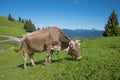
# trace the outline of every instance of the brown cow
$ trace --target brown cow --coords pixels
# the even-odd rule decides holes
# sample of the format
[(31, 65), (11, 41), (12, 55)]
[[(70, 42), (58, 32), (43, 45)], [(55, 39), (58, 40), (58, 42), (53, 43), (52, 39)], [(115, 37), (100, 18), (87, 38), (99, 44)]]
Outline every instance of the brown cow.
[(76, 44), (75, 40), (70, 40), (60, 29), (55, 27), (50, 27), (52, 28), (43, 29), (30, 33), (27, 34), (23, 36), (23, 38), (21, 40), (21, 46), (20, 48), (16, 48), (15, 51), (17, 52), (22, 49), (23, 52), (24, 66), (22, 67), (26, 68), (26, 64), (27, 56), (28, 53), (31, 60), (32, 65), (35, 66), (33, 59), (33, 56), (35, 52), (39, 52), (46, 51), (46, 57), (45, 64), (47, 64), (51, 62), (51, 56), (53, 52), (54, 51), (59, 52), (60, 50), (64, 50), (66, 48), (70, 45), (69, 54), (74, 55), (77, 60), (80, 60), (81, 57), (79, 53), (79, 44)]

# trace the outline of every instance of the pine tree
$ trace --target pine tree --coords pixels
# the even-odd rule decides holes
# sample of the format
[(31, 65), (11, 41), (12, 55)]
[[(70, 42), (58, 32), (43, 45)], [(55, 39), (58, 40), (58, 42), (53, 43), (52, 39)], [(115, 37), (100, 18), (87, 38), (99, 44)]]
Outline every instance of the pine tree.
[(31, 20), (26, 20), (24, 26), (24, 30), (25, 28), (26, 32), (32, 32), (36, 30), (36, 29), (34, 25)]
[(104, 31), (103, 36), (106, 36), (104, 37), (109, 36), (120, 36), (120, 29), (118, 19), (118, 17), (115, 11), (114, 9), (109, 17), (108, 21), (105, 28), (105, 33)]
[(8, 16), (8, 20), (13, 21), (14, 21), (14, 17), (13, 19), (10, 13)]
[(39, 26), (37, 29), (38, 30), (40, 30)]
[(17, 21), (21, 22), (22, 22), (22, 21), (21, 17), (17, 17), (20, 19)]
[(26, 22), (23, 18), (21, 22), (24, 23)]

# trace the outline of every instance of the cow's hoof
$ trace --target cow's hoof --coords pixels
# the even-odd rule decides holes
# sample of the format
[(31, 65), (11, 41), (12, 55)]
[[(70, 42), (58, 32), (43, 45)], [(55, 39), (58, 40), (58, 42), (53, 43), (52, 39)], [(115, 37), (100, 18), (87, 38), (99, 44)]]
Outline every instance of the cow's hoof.
[(24, 67), (22, 68), (26, 70), (27, 68), (28, 67)]
[(37, 66), (35, 65), (35, 64), (31, 66), (33, 67)]
[(49, 64), (50, 63), (45, 63), (45, 66), (48, 66)]

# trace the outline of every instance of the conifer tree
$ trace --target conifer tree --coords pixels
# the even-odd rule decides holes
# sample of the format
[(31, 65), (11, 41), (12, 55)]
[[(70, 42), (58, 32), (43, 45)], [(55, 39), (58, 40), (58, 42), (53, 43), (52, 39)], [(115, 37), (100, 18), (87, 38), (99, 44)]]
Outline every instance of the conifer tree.
[(36, 30), (36, 29), (34, 25), (31, 20), (26, 20), (24, 26), (24, 30), (25, 28), (26, 32), (32, 32)]
[(14, 17), (13, 19), (10, 13), (8, 16), (8, 20), (13, 21), (14, 21)]
[(114, 9), (109, 17), (108, 21), (105, 28), (105, 33), (104, 31), (103, 36), (106, 36), (104, 37), (109, 36), (120, 36), (120, 29), (118, 19), (118, 17), (115, 11)]
[(21, 22), (22, 22), (22, 21), (21, 17), (17, 17), (20, 19), (17, 21)]
[(21, 19), (23, 20), (20, 22), (24, 23), (28, 20), (24, 19)]
[(38, 30), (40, 30), (39, 26), (37, 29)]

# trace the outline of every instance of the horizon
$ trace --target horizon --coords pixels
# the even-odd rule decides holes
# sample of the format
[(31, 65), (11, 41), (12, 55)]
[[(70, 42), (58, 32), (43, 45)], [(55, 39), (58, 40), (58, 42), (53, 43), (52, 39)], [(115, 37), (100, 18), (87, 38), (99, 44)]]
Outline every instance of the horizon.
[(15, 19), (19, 19), (17, 18), (20, 17), (24, 19), (29, 19), (33, 22), (37, 29), (39, 26), (39, 28), (51, 26), (56, 26), (62, 29), (73, 29), (71, 30), (80, 29), (85, 29), (89, 30), (91, 29), (104, 30), (104, 28), (107, 23), (108, 19), (111, 14), (113, 10), (115, 10), (117, 15), (118, 15), (118, 20), (120, 23), (120, 5), (119, 7), (120, 0), (115, 1), (113, 0), (108, 1), (106, 0), (100, 0), (102, 1), (96, 0), (90, 0), (92, 1), (84, 0), (4, 0), (0, 1), (0, 15), (3, 16), (8, 16), (8, 14), (11, 14)]

